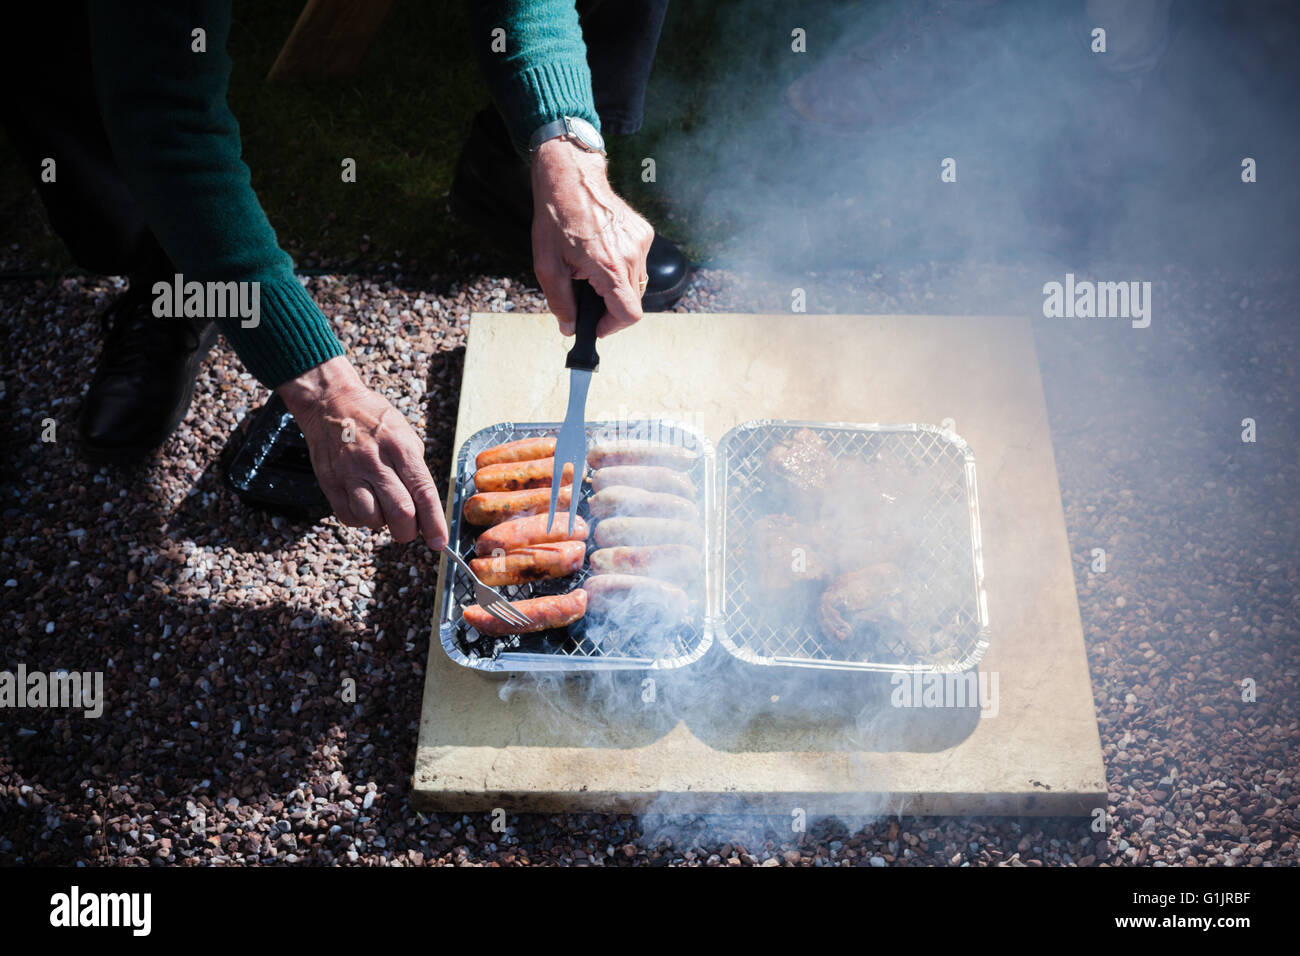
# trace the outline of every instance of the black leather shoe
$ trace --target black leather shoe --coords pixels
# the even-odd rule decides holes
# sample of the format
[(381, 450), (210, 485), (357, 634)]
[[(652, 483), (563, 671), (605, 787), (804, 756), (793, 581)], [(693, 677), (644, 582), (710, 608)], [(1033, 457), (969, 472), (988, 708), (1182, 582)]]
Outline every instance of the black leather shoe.
[[(504, 122), (493, 106), (476, 113), (469, 137), (460, 154), (449, 198), (450, 211), (459, 219), (491, 235), (508, 250), (524, 259), (531, 258), (532, 195), (529, 168), (514, 151)], [(689, 282), (690, 268), (688, 260), (670, 240), (656, 234), (647, 258), (648, 286), (641, 300), (644, 311), (657, 312), (671, 308), (683, 295)]]
[(86, 458), (95, 462), (126, 464), (139, 460), (158, 447), (178, 426), (188, 410), (200, 364), (216, 340), (218, 331), (210, 320), (179, 318), (157, 319), (152, 313), (151, 283), (132, 283), (131, 288), (105, 311), (101, 319), (105, 335), (102, 353), (79, 416), (79, 428)]

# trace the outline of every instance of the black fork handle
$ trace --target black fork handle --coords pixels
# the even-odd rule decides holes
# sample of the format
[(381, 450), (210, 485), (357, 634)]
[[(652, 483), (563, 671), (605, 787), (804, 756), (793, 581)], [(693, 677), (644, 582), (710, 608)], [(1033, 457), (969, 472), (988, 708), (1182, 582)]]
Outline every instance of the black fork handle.
[(596, 371), (600, 362), (596, 347), (596, 332), (598, 323), (605, 310), (603, 300), (585, 279), (573, 280), (573, 288), (577, 314), (575, 343), (567, 354), (566, 368)]

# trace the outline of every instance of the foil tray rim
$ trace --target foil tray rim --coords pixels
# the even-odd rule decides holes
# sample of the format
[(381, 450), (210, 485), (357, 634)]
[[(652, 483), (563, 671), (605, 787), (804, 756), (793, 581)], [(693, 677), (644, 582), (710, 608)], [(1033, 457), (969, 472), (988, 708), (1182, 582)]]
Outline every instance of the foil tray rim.
[[(712, 441), (694, 425), (668, 418), (622, 420), (599, 420), (586, 423), (588, 432), (605, 428), (629, 428), (633, 426), (651, 426), (658, 430), (678, 430), (691, 435), (696, 442), (705, 467), (705, 479), (702, 485), (703, 544), (705, 609), (701, 619), (699, 639), (689, 654), (663, 658), (627, 657), (587, 657), (529, 652), (504, 652), (494, 657), (470, 657), (461, 650), (456, 641), (456, 619), (450, 612), (454, 606), (455, 578), (452, 567), (444, 570), (441, 613), (438, 620), (439, 641), (446, 655), (456, 664), (486, 676), (501, 676), (549, 673), (575, 674), (616, 671), (656, 672), (683, 668), (701, 659), (713, 645), (715, 630), (715, 617), (709, 578), (712, 571), (712, 527), (716, 519), (713, 480), (716, 451)], [(516, 439), (505, 436), (529, 433), (540, 435), (557, 435), (563, 422), (516, 422), (512, 421), (486, 426), (466, 437), (457, 453), (453, 488), (448, 490), (452, 511), (449, 523), (449, 539), (457, 543), (461, 536), (466, 484), (474, 476), (469, 451), (477, 439), (495, 444)], [(440, 556), (440, 561), (446, 565), (446, 556)]]
[[(716, 469), (717, 481), (718, 532), (715, 536), (718, 585), (715, 604), (718, 610), (714, 638), (733, 657), (749, 665), (776, 668), (781, 667), (864, 673), (953, 673), (966, 671), (976, 666), (989, 651), (992, 632), (988, 618), (974, 453), (969, 443), (954, 430), (927, 423), (873, 423), (766, 418), (748, 420), (734, 426), (724, 434), (718, 444)], [(828, 430), (886, 433), (929, 433), (949, 443), (961, 452), (967, 481), (967, 501), (978, 629), (967, 653), (954, 661), (935, 664), (916, 663), (908, 664), (759, 655), (750, 648), (737, 645), (728, 631), (724, 603), (727, 553), (725, 548), (727, 489), (725, 477), (729, 448), (745, 432), (767, 427), (803, 427)]]

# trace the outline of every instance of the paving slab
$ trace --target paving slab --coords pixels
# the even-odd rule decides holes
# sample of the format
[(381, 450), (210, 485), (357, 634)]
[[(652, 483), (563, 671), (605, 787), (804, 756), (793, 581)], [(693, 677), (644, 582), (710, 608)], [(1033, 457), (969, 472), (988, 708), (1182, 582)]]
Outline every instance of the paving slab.
[[(1037, 358), (1027, 318), (934, 316), (663, 314), (600, 342), (601, 367), (592, 384), (587, 420), (667, 418), (694, 424), (716, 443), (731, 426), (755, 418), (951, 423), (975, 451), (992, 646), (979, 666), (984, 708), (892, 708), (888, 676), (759, 670), (734, 663), (717, 644), (699, 665), (645, 684), (641, 676), (495, 680), (451, 662), (432, 633), (413, 782), (413, 801), (426, 808), (453, 811), (757, 812), (791, 814), (1088, 815), (1106, 803), (1105, 777), (1071, 562), (1088, 558), (1070, 554)], [(561, 371), (567, 345), (547, 315), (474, 314), (471, 321), (456, 432), (456, 448), (479, 428), (505, 421), (559, 421), (566, 407), (568, 376)]]

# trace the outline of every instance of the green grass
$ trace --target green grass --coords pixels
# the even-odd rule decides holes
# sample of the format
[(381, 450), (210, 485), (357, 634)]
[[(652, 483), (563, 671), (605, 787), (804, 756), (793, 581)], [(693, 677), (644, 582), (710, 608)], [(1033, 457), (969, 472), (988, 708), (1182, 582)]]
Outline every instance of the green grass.
[[(240, 121), (245, 151), (255, 187), (285, 247), (304, 267), (325, 262), (357, 267), (401, 257), (436, 270), (455, 265), (455, 249), (472, 248), (473, 238), (445, 213), (445, 202), (459, 143), (486, 94), (465, 41), (466, 28), (460, 4), (398, 3), (383, 27), (358, 78), (273, 86), (263, 81), (302, 7), (298, 0), (261, 3), (236, 3), (230, 50), (235, 66), (230, 95), (231, 108)], [(357, 160), (357, 182), (343, 183), (340, 164), (346, 156)]]
[[(395, 5), (356, 79), (269, 86), (264, 79), (299, 14), (302, 0), (236, 0), (230, 50), (234, 65), (229, 95), (256, 190), (283, 245), (303, 268), (323, 267), (365, 271), (399, 260), (404, 271), (508, 270), (517, 265), (446, 212), (446, 197), (461, 142), (487, 95), (468, 44), (466, 20), (461, 2), (405, 2)], [(618, 190), (699, 261), (725, 246), (738, 224), (699, 216), (700, 200), (712, 176), (730, 177), (751, 158), (733, 150), (737, 131), (753, 123), (755, 102), (772, 102), (805, 60), (788, 54), (790, 23), (814, 31), (844, 15), (825, 2), (791, 15), (780, 0), (719, 4), (696, 0), (675, 0), (669, 11), (648, 95), (645, 127), (636, 135), (611, 138), (611, 176)], [(36, 195), (6, 139), (0, 142), (0, 209), (6, 258), (34, 268), (72, 269), (72, 263), (45, 221)], [(658, 182), (641, 182), (641, 160), (649, 155), (657, 161)], [(340, 163), (345, 156), (357, 160), (357, 183), (342, 183)]]

